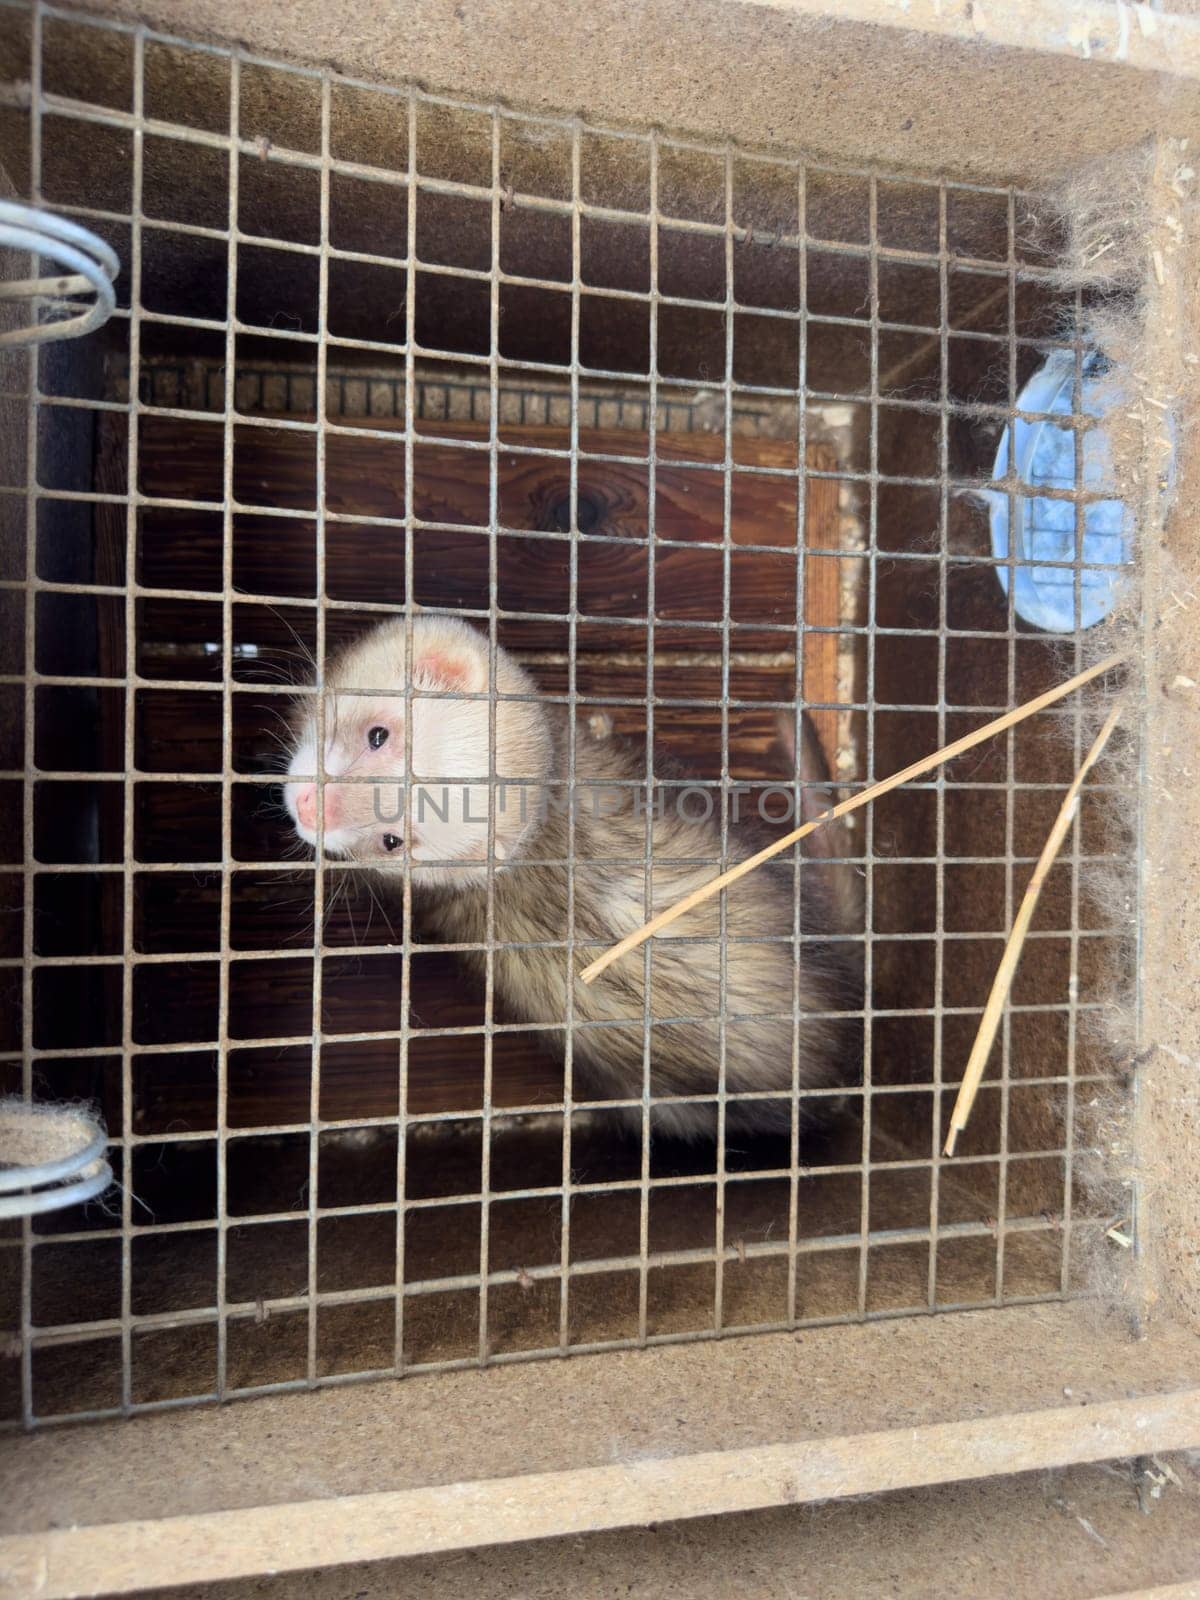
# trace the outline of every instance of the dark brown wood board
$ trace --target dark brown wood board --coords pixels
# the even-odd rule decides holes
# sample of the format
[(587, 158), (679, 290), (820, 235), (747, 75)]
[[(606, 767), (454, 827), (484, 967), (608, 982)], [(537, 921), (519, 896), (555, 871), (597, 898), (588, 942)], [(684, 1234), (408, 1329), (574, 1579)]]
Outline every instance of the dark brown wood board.
[[(312, 597), (316, 591), (314, 520), (317, 488), (316, 433), (262, 424), (234, 428), (235, 580), (241, 592)], [(328, 512), (365, 520), (327, 528), (324, 592), (333, 599), (396, 604), (404, 603), (404, 530), (370, 520), (405, 518), (404, 445), (392, 419), (354, 419), (355, 433), (326, 433), (325, 505)], [(414, 515), (441, 528), (418, 529), (413, 550), (414, 600), (427, 605), (486, 607), (490, 459), (485, 424), (438, 423), (449, 442), (417, 441), (414, 446)], [(142, 516), (141, 581), (157, 587), (219, 589), (223, 430), (220, 424), (150, 415), (141, 429), (139, 487), (144, 496), (212, 502), (213, 514), (147, 507)], [(565, 613), (570, 487), (567, 431), (530, 427), (510, 431), (496, 456), (499, 545), (498, 599), (502, 609)], [(688, 548), (655, 547), (657, 618), (720, 623), (723, 613), (721, 546), (725, 521), (724, 439), (714, 433), (662, 433), (655, 439), (655, 540), (681, 542)], [(649, 465), (594, 459), (597, 455), (645, 456), (648, 439), (638, 431), (582, 431), (578, 471), (579, 611), (593, 616), (646, 616)], [(764, 630), (795, 626), (796, 446), (788, 441), (734, 438), (730, 471), (731, 617), (764, 628), (760, 645), (778, 648), (787, 641)], [(837, 479), (808, 476), (805, 487), (806, 544), (815, 549), (837, 551)], [(806, 621), (827, 621), (819, 568), (812, 572)], [(837, 470), (830, 447), (816, 443), (806, 452), (809, 474)], [(549, 640), (544, 628), (520, 641), (535, 647)], [(697, 631), (676, 641), (692, 645), (709, 637)], [(295, 511), (295, 519), (254, 513)]]
[[(287, 427), (234, 426), (234, 663), (222, 650), (221, 423), (147, 416), (140, 431), (139, 488), (144, 496), (211, 501), (210, 513), (146, 506), (139, 512), (137, 581), (146, 589), (197, 591), (198, 598), (143, 593), (136, 606), (138, 770), (211, 775), (207, 784), (138, 784), (140, 860), (207, 860), (222, 756), (220, 686), (225, 671), (235, 676), (233, 754), (239, 773), (263, 772), (274, 696), (254, 693), (254, 681), (303, 680), (302, 652), (316, 646), (316, 434)], [(326, 612), (331, 647), (361, 631), (383, 607), (416, 603), (479, 611), (489, 606), (489, 456), (487, 424), (436, 423), (443, 442), (420, 439), (414, 447), (414, 515), (442, 526), (413, 532), (413, 595), (405, 594), (406, 530), (378, 520), (404, 518), (404, 448), (393, 419), (355, 419), (361, 434), (326, 434), (326, 508), (366, 521), (326, 523), (323, 595), (351, 606)], [(679, 542), (653, 547), (655, 751), (707, 778), (719, 775), (722, 731), (721, 621), (725, 613), (725, 440), (719, 433), (661, 433), (655, 439), (654, 520), (657, 539)], [(732, 636), (729, 715), (730, 771), (745, 782), (785, 778), (774, 741), (776, 709), (795, 696), (797, 475), (795, 442), (735, 437), (729, 479), (729, 616), (750, 626)], [(576, 688), (619, 735), (644, 740), (650, 574), (648, 465), (594, 459), (647, 454), (644, 432), (582, 431), (578, 473)], [(307, 1119), (310, 1052), (255, 1045), (255, 1039), (306, 1031), (311, 1013), (311, 871), (281, 875), (249, 867), (234, 877), (234, 943), (238, 950), (295, 950), (277, 960), (238, 962), (231, 975), (231, 1023), (244, 1041), (231, 1052), (229, 1117), (245, 1128)], [(497, 602), (501, 642), (518, 653), (548, 694), (567, 693), (571, 562), (569, 437), (565, 429), (507, 427), (497, 457)], [(134, 889), (139, 948), (180, 956), (135, 987), (134, 1039), (148, 1047), (211, 1038), (217, 966), (196, 956), (214, 951), (216, 879), (184, 870), (166, 890), (146, 873)], [(836, 705), (844, 583), (835, 456), (827, 444), (809, 445), (805, 482), (805, 537), (808, 555), (802, 594), (807, 632), (801, 673), (806, 701)], [(398, 1042), (333, 1042), (322, 1047), (322, 1117), (339, 1121), (393, 1114), (399, 1109)], [(483, 1037), (414, 1037), (410, 1052), (407, 1111), (479, 1110), (483, 1085)], [(215, 1112), (210, 1058), (193, 1051), (142, 1057), (134, 1127), (147, 1132), (168, 1102), (174, 1125), (203, 1129)], [(341, 994), (357, 1031), (398, 1028), (399, 954), (328, 958), (325, 979), (336, 1009)], [(561, 1097), (561, 1050), (533, 1033), (496, 1038), (492, 1092), (496, 1106), (548, 1103)], [(411, 1024), (428, 1028), (482, 1023), (482, 1001), (457, 958), (425, 956), (414, 962)], [(262, 789), (235, 787), (234, 855), (248, 863), (281, 857), (282, 827)], [(378, 945), (398, 936), (360, 894), (332, 916), (327, 943)], [(831, 755), (839, 712), (813, 713)], [(149, 1018), (172, 1017), (171, 1039), (146, 1035)], [(154, 689), (155, 678), (194, 683), (196, 688)], [(124, 541), (116, 517), (97, 532)]]

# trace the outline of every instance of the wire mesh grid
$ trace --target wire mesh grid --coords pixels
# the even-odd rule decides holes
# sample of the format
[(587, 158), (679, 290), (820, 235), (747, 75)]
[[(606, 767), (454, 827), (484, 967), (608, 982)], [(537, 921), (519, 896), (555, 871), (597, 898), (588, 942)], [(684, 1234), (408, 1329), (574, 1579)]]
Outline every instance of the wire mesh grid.
[[(298, 690), (273, 669), (290, 635), (316, 662), (372, 621), (421, 611), (468, 617), (497, 651), (516, 652), (566, 719), (565, 789), (574, 787), (578, 718), (598, 718), (644, 743), (644, 793), (706, 788), (719, 799), (711, 871), (729, 862), (731, 791), (800, 790), (766, 753), (776, 713), (817, 717), (849, 792), (1079, 668), (1083, 632), (1052, 639), (1024, 627), (998, 577), (976, 488), (1030, 374), (1054, 347), (1075, 351), (1076, 485), (1083, 482), (1081, 305), (1059, 288), (1039, 205), (1018, 191), (854, 170), (369, 84), (39, 6), (5, 8), (22, 51), (6, 106), (29, 150), (19, 187), (110, 237), (124, 260), (123, 299), (99, 361), (46, 354), (5, 368), (3, 406), (25, 442), (23, 468), (0, 499), (25, 548), (2, 593), (24, 651), (2, 681), (23, 732), (2, 776), (21, 840), (5, 881), (21, 934), (3, 958), (14, 1024), (0, 1066), (26, 1097), (99, 1099), (109, 1121), (117, 1198), (10, 1232), (12, 1423), (92, 1417), (391, 1373), (1057, 1296), (1078, 1288), (1076, 1235), (1110, 1226), (1077, 1181), (1079, 1095), (1108, 1093), (1114, 1069), (1082, 1030), (1129, 959), (1127, 932), (1089, 906), (1086, 871), (1115, 861), (1113, 814), (1131, 806), (1118, 771), (1098, 768), (1028, 953), (963, 1153), (939, 1154), (951, 1097), (1015, 903), (1083, 743), (1079, 706), (869, 810), (845, 851), (861, 886), (862, 1001), (847, 1014), (854, 1059), (834, 1088), (803, 1086), (804, 859), (792, 864), (794, 947), (790, 1135), (762, 1143), (727, 1140), (726, 905), (712, 1013), (717, 1045), (716, 1142), (679, 1148), (654, 1138), (652, 946), (643, 949), (642, 1094), (617, 1100), (578, 1070), (571, 982), (561, 1017), (514, 1020), (497, 994), (493, 809), (482, 951), (423, 931), (408, 859), (381, 925), (354, 923), (342, 861), (292, 859), (261, 728)], [(575, 813), (569, 806), (562, 961), (569, 974), (599, 951), (576, 937)], [(1075, 506), (1077, 616), (1088, 491), (1039, 488)], [(801, 1108), (835, 1100), (837, 1133), (810, 1140)], [(653, 907), (653, 807), (636, 876), (647, 916)], [(496, 785), (496, 695), (489, 696), (489, 784)], [(288, 373), (273, 409), (263, 373)], [(535, 253), (512, 244), (532, 218)]]

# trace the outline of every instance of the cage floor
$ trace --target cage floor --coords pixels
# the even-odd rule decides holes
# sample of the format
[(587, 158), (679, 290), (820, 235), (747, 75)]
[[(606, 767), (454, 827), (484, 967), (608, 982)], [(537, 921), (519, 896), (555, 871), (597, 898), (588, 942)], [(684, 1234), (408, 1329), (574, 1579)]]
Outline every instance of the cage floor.
[[(638, 1336), (640, 1190), (601, 1187), (628, 1181), (640, 1158), (637, 1139), (580, 1132), (574, 1142), (577, 1181), (598, 1186), (572, 1197), (569, 1298), (563, 1338), (561, 1294), (562, 1200), (556, 1193), (507, 1201), (497, 1192), (487, 1208), (487, 1343), (481, 1348), (479, 1283), (444, 1286), (451, 1273), (469, 1277), (480, 1269), (481, 1216), (478, 1202), (409, 1210), (404, 1240), (403, 1361), (415, 1366), (634, 1340)], [(864, 1272), (868, 1315), (929, 1308), (929, 1173), (904, 1168), (872, 1174), (873, 1217), (886, 1222), (863, 1264), (861, 1183), (853, 1171), (799, 1180), (796, 1305), (801, 1322), (856, 1316)], [(232, 1223), (226, 1234), (228, 1303), (227, 1386), (239, 1390), (305, 1379), (309, 1357), (309, 1317), (303, 1304), (312, 1271), (308, 1222)], [(321, 1218), (314, 1255), (320, 1305), (315, 1326), (317, 1376), (390, 1370), (397, 1351), (396, 1234), (394, 1209)], [(216, 1381), (217, 1327), (187, 1317), (186, 1309), (212, 1300), (216, 1241), (209, 1231), (172, 1232), (138, 1263), (134, 1308), (155, 1307), (157, 1326), (134, 1332), (132, 1398), (140, 1404), (209, 1394)], [(702, 1335), (716, 1328), (716, 1187), (701, 1151), (669, 1146), (660, 1164), (666, 1182), (651, 1191), (648, 1219), (650, 1262), (645, 1283), (648, 1336)], [(777, 1246), (788, 1237), (790, 1179), (749, 1173), (725, 1182), (720, 1260), (721, 1324), (725, 1329), (779, 1326), (787, 1320), (789, 1263)], [(939, 1199), (944, 1233), (937, 1246), (937, 1306), (995, 1304), (999, 1256), (994, 1194), (982, 1171), (944, 1174)], [(120, 1342), (102, 1340), (40, 1348), (34, 1356), (39, 1412), (58, 1415), (118, 1403), (120, 1383)], [(1007, 1234), (1002, 1273), (1006, 1301), (1052, 1294), (1059, 1288), (1062, 1240), (1043, 1219), (1041, 1226)], [(112, 1308), (112, 1275), (81, 1279), (69, 1249), (54, 1263), (52, 1248), (38, 1280), (38, 1319), (85, 1321)], [(395, 1179), (395, 1142), (358, 1135), (344, 1142), (327, 1170), (340, 1204), (369, 1206)], [(561, 1159), (559, 1133), (532, 1122), (506, 1140), (514, 1171), (543, 1171)], [(854, 1163), (858, 1129), (844, 1124), (805, 1152), (821, 1164)], [(468, 1182), (470, 1158), (459, 1138), (438, 1134), (438, 1164), (448, 1189)], [(765, 1166), (787, 1159), (770, 1139), (741, 1152)], [(252, 1203), (246, 1192), (230, 1198), (234, 1207)], [(173, 1328), (167, 1306), (184, 1313)]]

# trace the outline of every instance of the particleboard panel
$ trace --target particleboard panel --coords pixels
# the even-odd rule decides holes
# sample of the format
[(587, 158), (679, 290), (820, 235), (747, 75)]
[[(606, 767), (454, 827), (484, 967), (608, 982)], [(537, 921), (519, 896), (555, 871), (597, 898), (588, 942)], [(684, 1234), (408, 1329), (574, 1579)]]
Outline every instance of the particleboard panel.
[[(793, 1600), (794, 1596), (854, 1595), (862, 1600), (960, 1600), (967, 1586), (973, 1600), (1005, 1600), (1035, 1593), (1047, 1600), (1134, 1600), (1126, 1585), (1164, 1584), (1135, 1592), (1143, 1600), (1195, 1600), (1200, 1591), (1200, 1480), (1178, 1455), (1171, 1462), (1185, 1487), (1168, 1489), (1148, 1517), (1139, 1507), (1131, 1470), (1102, 1464), (902, 1491), (864, 1501), (834, 1501), (822, 1506), (787, 1506), (736, 1516), (669, 1523), (408, 1561), (365, 1564), (178, 1590), (174, 1600), (347, 1600), (394, 1600), (459, 1600), (467, 1587), (477, 1600), (547, 1600), (604, 1595), (686, 1595), (691, 1600), (728, 1600), (732, 1581), (740, 1600)], [(1172, 1581), (1195, 1573), (1196, 1583)]]
[[(843, 162), (943, 168), (982, 177), (1042, 181), (1094, 156), (1134, 144), (1155, 126), (1184, 132), (1195, 125), (1200, 105), (1200, 35), (1195, 18), (1115, 8), (1101, 0), (1013, 0), (985, 9), (918, 0), (901, 8), (884, 0), (858, 0), (835, 7), (827, 0), (772, 0), (766, 5), (727, 0), (651, 0), (635, 8), (608, 0), (575, 15), (546, 0), (502, 0), (470, 9), (450, 0), (419, 0), (399, 31), (382, 5), (364, 6), (350, 21), (314, 0), (271, 0), (251, 6), (244, 0), (87, 0), (91, 9), (150, 22), (173, 33), (242, 40), (255, 50), (304, 61), (335, 62), (346, 72), (395, 83), (410, 79), (485, 102), (495, 99), (553, 114), (577, 108), (597, 122), (678, 128), (710, 137), (736, 137), (748, 145), (817, 149)], [(209, 78), (180, 72), (172, 90), (185, 107), (212, 94)], [(1055, 138), (1029, 112), (1030, 105), (1055, 107)]]
[(1125, 1324), (1077, 1304), (912, 1322), (894, 1322), (442, 1376), (435, 1381), (260, 1399), (253, 1407), (147, 1416), (128, 1424), (72, 1429), (15, 1441), (2, 1468), (3, 1558), (10, 1570), (40, 1574), (40, 1594), (63, 1596), (317, 1566), (855, 1494), (1195, 1445), (1200, 1439), (1195, 1340), (1165, 1326), (1140, 1342), (1131, 1341)]
[(1195, 424), (1200, 398), (1196, 356), (1200, 346), (1200, 242), (1194, 205), (1183, 213), (1187, 226), (1181, 238), (1176, 231), (1172, 176), (1180, 152), (1161, 142), (1156, 174), (1158, 223), (1151, 243), (1168, 265), (1148, 307), (1150, 403), (1180, 420), (1179, 484), (1163, 537), (1145, 540), (1142, 643), (1145, 653), (1143, 821), (1139, 843), (1144, 853), (1142, 888), (1143, 932), (1139, 1030), (1127, 1043), (1129, 1070), (1137, 1073), (1136, 1136), (1146, 1247), (1140, 1264), (1143, 1309), (1150, 1315), (1166, 1306), (1192, 1328), (1200, 1331), (1200, 1102), (1197, 1097), (1200, 1025), (1195, 961), (1180, 954), (1194, 951), (1200, 934), (1200, 794), (1192, 765), (1200, 713), (1195, 685), (1200, 679), (1196, 576), (1200, 569), (1200, 473)]

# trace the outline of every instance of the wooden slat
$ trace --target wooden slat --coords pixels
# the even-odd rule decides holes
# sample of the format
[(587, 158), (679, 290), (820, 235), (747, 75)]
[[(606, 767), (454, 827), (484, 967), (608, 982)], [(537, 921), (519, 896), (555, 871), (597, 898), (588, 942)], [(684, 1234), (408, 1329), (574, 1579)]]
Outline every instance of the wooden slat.
[[(655, 754), (660, 762), (680, 762), (699, 777), (715, 778), (720, 776), (722, 728), (719, 657), (696, 665), (655, 656)], [(731, 669), (731, 696), (744, 704), (729, 715), (730, 773), (736, 781), (785, 781), (790, 775), (776, 743), (775, 707), (791, 705), (794, 692), (794, 668), (786, 658), (778, 664), (745, 662)], [(158, 770), (219, 772), (219, 751), (214, 743), (212, 690), (143, 690), (138, 694), (139, 728), (153, 744), (146, 755)], [(580, 655), (577, 661), (577, 692), (602, 698), (598, 706), (582, 708), (581, 715), (602, 718), (619, 735), (642, 743), (646, 726), (646, 669), (642, 660)], [(235, 696), (233, 740), (235, 768), (244, 772), (264, 772), (278, 752), (273, 739), (282, 705), (279, 696), (246, 691)], [(539, 686), (551, 695), (565, 696), (569, 687), (566, 659), (520, 656)], [(685, 705), (687, 700), (708, 702), (702, 705)], [(271, 816), (258, 819), (270, 828)]]
[[(230, 1050), (229, 1126), (241, 1130), (308, 1122), (311, 1063), (305, 1050), (256, 1046), (248, 1040)], [(203, 1132), (215, 1126), (214, 1076), (211, 1059), (198, 1051), (139, 1056), (134, 1112), (134, 1132)], [(324, 1121), (353, 1123), (361, 1119), (396, 1116), (398, 1112), (399, 1039), (346, 1043), (328, 1039), (321, 1051), (321, 1116)], [(483, 1038), (479, 1037), (414, 1037), (410, 1047), (408, 1115), (455, 1111), (478, 1114), (483, 1104)], [(530, 1033), (495, 1036), (492, 1102), (496, 1108), (544, 1105), (562, 1102), (562, 1064), (550, 1045)]]
[[(657, 615), (668, 620), (722, 620), (723, 439), (713, 434), (662, 435), (657, 440), (656, 530), (661, 538), (687, 542), (689, 549), (659, 549), (656, 559)], [(529, 648), (564, 648), (567, 599), (568, 547), (535, 535), (562, 532), (569, 517), (569, 461), (501, 449), (497, 462), (501, 525), (530, 535), (499, 540), (499, 601), (504, 609), (547, 612), (547, 621), (510, 625), (505, 642)], [(777, 440), (737, 439), (734, 443), (731, 538), (733, 545), (768, 544), (773, 550), (734, 556), (732, 613), (736, 621), (794, 627), (796, 488), (794, 446)], [(419, 519), (462, 526), (464, 532), (419, 532), (413, 549), (414, 599), (424, 605), (486, 607), (488, 453), (420, 442), (415, 448), (414, 510)], [(619, 541), (647, 536), (648, 476), (646, 467), (587, 460), (579, 462), (580, 523), (589, 534), (610, 534), (616, 543), (579, 546), (579, 610), (586, 617), (645, 615), (648, 566), (645, 547)], [(313, 510), (316, 490), (314, 435), (287, 429), (243, 427), (235, 431), (235, 493), (243, 504)], [(331, 434), (327, 438), (326, 503), (334, 512), (399, 519), (405, 515), (402, 446), (398, 440)], [(219, 438), (213, 424), (150, 417), (141, 441), (140, 486), (144, 494), (220, 500)], [(244, 515), (235, 517), (235, 574), (246, 592), (311, 595), (316, 576), (311, 524)], [(404, 539), (397, 529), (333, 524), (328, 531), (327, 588), (332, 599), (404, 603)], [(149, 509), (143, 515), (141, 581), (155, 586), (218, 589), (220, 521), (197, 513), (184, 539), (177, 514)], [(807, 483), (806, 543), (836, 549), (838, 483), (817, 477)], [(834, 625), (839, 613), (837, 562), (809, 562), (807, 622)], [(644, 434), (600, 429), (580, 435), (583, 452), (634, 453), (647, 449)], [(565, 451), (569, 436), (562, 429), (528, 428), (513, 432), (510, 443)], [(659, 644), (677, 648), (719, 648), (718, 633), (675, 629)], [(620, 648), (628, 644), (628, 629), (593, 630), (585, 648)], [(765, 632), (739, 635), (739, 648), (779, 649), (787, 635)], [(487, 436), (482, 424), (443, 424), (446, 434), (478, 443)], [(815, 444), (808, 452), (809, 471), (835, 470), (829, 447)], [(779, 469), (777, 476), (738, 472), (741, 466)], [(686, 470), (674, 462), (714, 463), (710, 469)]]
[[(737, 634), (736, 649), (781, 652), (795, 641), (795, 481), (795, 447), (786, 441), (735, 438), (730, 612), (737, 623), (770, 623), (775, 630)], [(568, 645), (569, 551), (565, 542), (535, 536), (564, 526), (569, 488), (568, 462), (501, 449), (498, 464), (502, 522), (531, 534), (498, 540), (498, 599), (502, 609), (547, 612), (545, 620), (504, 621), (501, 642), (516, 650), (565, 651)], [(688, 541), (691, 547), (658, 549), (655, 559), (657, 616), (673, 622), (720, 621), (724, 610), (722, 437), (697, 433), (658, 435), (656, 525), (660, 537)], [(589, 533), (612, 533), (614, 542), (578, 546), (578, 650), (635, 652), (646, 647), (645, 630), (606, 622), (612, 616), (645, 616), (650, 564), (645, 545), (620, 543), (623, 536), (644, 537), (648, 526), (646, 468), (588, 460), (584, 453), (579, 466), (579, 502)], [(416, 601), (429, 606), (487, 608), (487, 453), (421, 443), (416, 454), (415, 511), (420, 518), (479, 527), (419, 532), (413, 550)], [(214, 604), (146, 601), (139, 619), (140, 669), (151, 676), (180, 675), (179, 643), (190, 638), (199, 646), (218, 625), (220, 518), (195, 517), (184, 539), (178, 513), (147, 510), (142, 518), (141, 579), (149, 585), (213, 589)], [(235, 517), (235, 575), (242, 591), (309, 596), (315, 591), (315, 550), (311, 524), (245, 514)], [(335, 600), (404, 603), (405, 538), (396, 529), (334, 523), (327, 530), (327, 592)], [(236, 493), (265, 504), (304, 505), (316, 491), (312, 436), (286, 429), (244, 428), (238, 431)], [(395, 440), (328, 436), (330, 508), (403, 517), (403, 460)], [(159, 419), (142, 440), (141, 484), (147, 494), (215, 494), (208, 424)], [(311, 648), (311, 617), (300, 609), (283, 619), (267, 607), (235, 607), (235, 636), (270, 652), (272, 661), (299, 654), (291, 629)], [(843, 613), (841, 561), (814, 555), (805, 564), (805, 622), (810, 628), (837, 627)], [(832, 478), (809, 478), (806, 488), (806, 543), (822, 551), (839, 548), (838, 483)], [(805, 641), (805, 694), (808, 701), (833, 703), (839, 700), (837, 635), (811, 631)], [(720, 652), (720, 632), (671, 627), (656, 634), (656, 654), (677, 650)], [(645, 434), (599, 429), (580, 435), (583, 452), (635, 454), (646, 449)], [(564, 450), (569, 436), (559, 428), (506, 429), (507, 443)], [(360, 631), (364, 618), (332, 614), (328, 633), (334, 642)], [(839, 735), (837, 712), (814, 714), (826, 751), (832, 753)], [(828, 445), (808, 448), (809, 471), (832, 472), (836, 463)], [(481, 424), (439, 423), (449, 436), (477, 442), (487, 435)], [(778, 477), (736, 472), (737, 465), (781, 469)], [(714, 462), (712, 471), (681, 470), (679, 460)], [(204, 678), (219, 673), (221, 662), (210, 657), (201, 664)], [(779, 551), (737, 552), (747, 544), (777, 544)]]
[(103, 1593), (129, 1593), (180, 1582), (205, 1583), (475, 1548), (789, 1504), (807, 1503), (1049, 1468), (1125, 1455), (1185, 1449), (1200, 1441), (1200, 1390), (873, 1432), (752, 1445), (696, 1454), (639, 1452), (643, 1459), (402, 1489), (66, 1529), (0, 1538), (0, 1557), (23, 1591), (58, 1600)]

